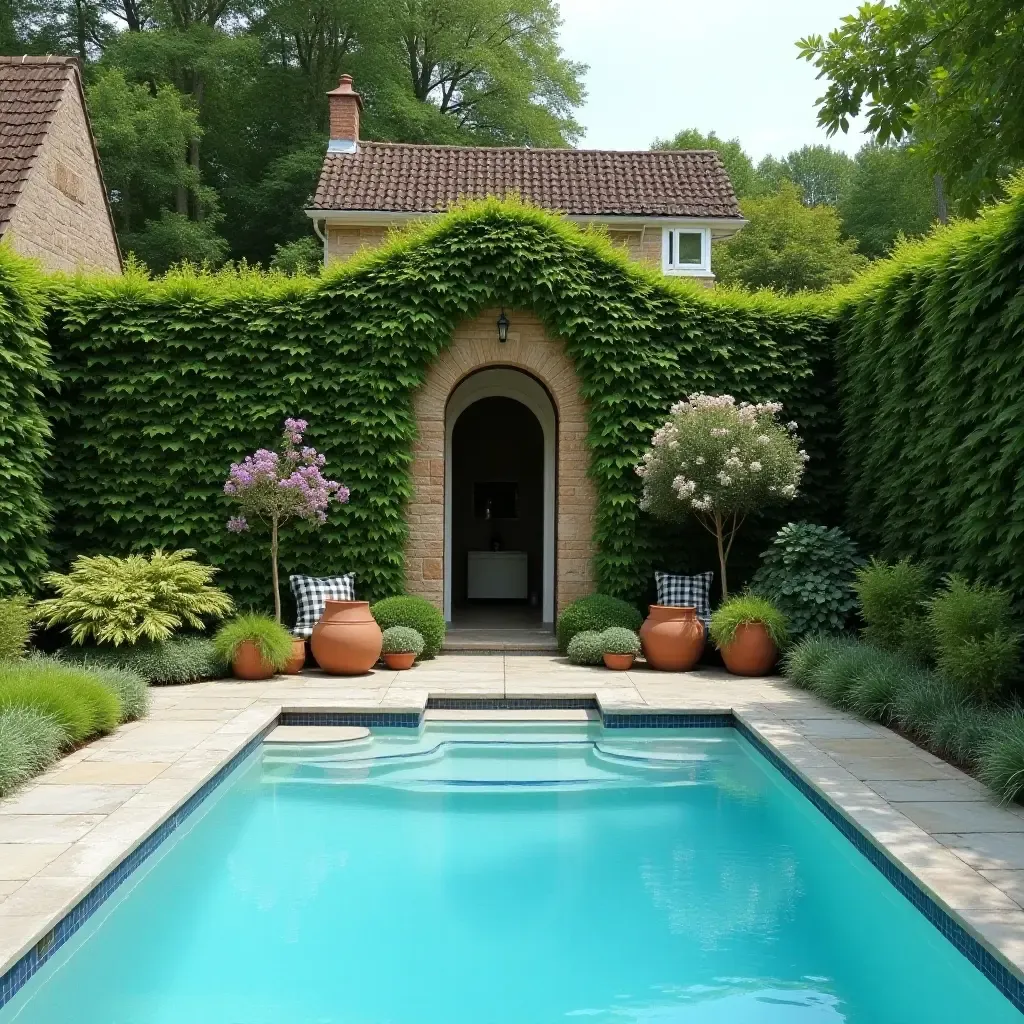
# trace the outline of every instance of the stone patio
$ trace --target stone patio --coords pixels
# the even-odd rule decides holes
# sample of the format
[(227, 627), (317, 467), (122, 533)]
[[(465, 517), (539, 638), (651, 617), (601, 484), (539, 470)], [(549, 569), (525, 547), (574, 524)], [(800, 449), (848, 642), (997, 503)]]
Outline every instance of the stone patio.
[[(980, 784), (889, 730), (841, 713), (778, 678), (741, 679), (712, 669), (676, 675), (639, 668), (625, 673), (573, 666), (554, 656), (443, 655), (408, 672), (377, 671), (347, 680), (313, 672), (261, 682), (218, 681), (188, 686), (155, 688), (151, 715), (73, 753), (14, 796), (0, 802), (0, 975), (9, 968), (160, 823), (285, 709), (422, 710), (429, 695), (508, 697), (595, 696), (605, 711), (731, 711), (951, 912), (1019, 977), (1024, 977), (1024, 808), (994, 804)], [(487, 712), (488, 719), (531, 717), (531, 712)], [(466, 717), (474, 713), (430, 710), (429, 717)], [(586, 712), (554, 712), (562, 717), (586, 717)]]

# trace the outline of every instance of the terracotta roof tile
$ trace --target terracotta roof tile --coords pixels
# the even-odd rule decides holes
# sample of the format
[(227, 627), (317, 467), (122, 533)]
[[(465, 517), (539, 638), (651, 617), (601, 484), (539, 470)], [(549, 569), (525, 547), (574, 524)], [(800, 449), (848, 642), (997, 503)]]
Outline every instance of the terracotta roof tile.
[(0, 235), (4, 231), (61, 101), (67, 82), (78, 72), (75, 58), (57, 56), (35, 57), (6, 57), (0, 57)]
[(442, 211), (460, 199), (517, 193), (525, 199), (547, 209), (573, 215), (663, 217), (737, 218), (741, 216), (734, 190), (718, 154), (712, 151), (613, 151), (549, 149), (457, 147), (361, 142), (357, 153), (327, 153), (311, 208), (321, 210), (425, 213)]

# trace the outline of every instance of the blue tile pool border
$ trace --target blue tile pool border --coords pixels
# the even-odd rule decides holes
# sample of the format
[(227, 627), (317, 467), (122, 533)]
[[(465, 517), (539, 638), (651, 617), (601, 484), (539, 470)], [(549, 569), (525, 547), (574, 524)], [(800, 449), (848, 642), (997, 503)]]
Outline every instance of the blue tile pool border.
[(47, 961), (69, 940), (121, 885), (137, 869), (173, 834), (224, 780), (234, 770), (260, 747), (264, 738), (276, 725), (276, 721), (270, 723), (255, 736), (178, 808), (116, 866), (40, 940), (0, 977), (0, 1008), (7, 1004)]
[[(602, 712), (602, 724), (608, 728), (733, 728), (814, 805), (893, 886), (1020, 1011), (1024, 1014), (1024, 982), (1011, 972), (878, 847), (741, 720), (731, 713), (625, 712)], [(422, 718), (418, 712), (366, 712), (286, 711), (270, 722), (101, 880), (73, 909), (0, 977), (0, 1008), (7, 1004), (35, 974), (69, 940), (135, 870), (145, 862), (246, 758), (256, 751), (267, 734), (277, 725), (330, 726), (357, 725), (382, 728), (419, 728)], [(595, 698), (437, 698), (429, 698), (426, 708), (500, 710), (572, 708), (599, 709)]]

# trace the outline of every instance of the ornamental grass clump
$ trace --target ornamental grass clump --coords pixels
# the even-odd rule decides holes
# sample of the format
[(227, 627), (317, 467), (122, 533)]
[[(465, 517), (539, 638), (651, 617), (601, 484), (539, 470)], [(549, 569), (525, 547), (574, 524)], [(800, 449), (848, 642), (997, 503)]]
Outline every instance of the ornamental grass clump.
[(866, 718), (888, 725), (892, 722), (896, 693), (904, 678), (918, 669), (915, 663), (903, 656), (871, 646), (872, 656), (862, 663), (857, 674), (846, 695), (846, 705), (849, 710)]
[(668, 522), (684, 522), (692, 516), (716, 538), (723, 598), (728, 596), (727, 562), (735, 538), (746, 517), (767, 507), (794, 499), (808, 458), (796, 433), (797, 423), (780, 426), (775, 417), (782, 407), (778, 402), (757, 403), (738, 402), (731, 396), (696, 393), (672, 406), (670, 419), (653, 434), (652, 443), (635, 470), (644, 481), (640, 508)]
[(184, 625), (201, 631), (205, 626), (204, 617), (220, 617), (231, 611), (232, 603), (227, 594), (210, 584), (218, 569), (189, 560), (196, 552), (190, 549), (167, 552), (157, 549), (151, 556), (133, 555), (123, 558), (108, 556), (80, 556), (75, 559), (69, 574), (49, 573), (42, 580), (58, 591), (59, 596), (37, 602), (34, 617), (48, 626), (70, 626), (72, 643), (81, 645), (89, 641), (116, 646), (136, 643), (142, 640), (165, 641)]
[(150, 704), (149, 683), (145, 678), (137, 673), (123, 668), (111, 667), (94, 667), (89, 670), (93, 676), (117, 696), (121, 706), (120, 722), (135, 721), (145, 716), (148, 712)]
[(390, 627), (382, 631), (382, 654), (413, 654), (418, 658), (424, 652), (425, 644), (423, 636), (414, 628), (399, 625)]
[(978, 777), (1005, 801), (1018, 800), (1024, 795), (1024, 709), (1017, 707), (1012, 712), (1003, 714), (994, 725), (991, 733), (983, 745), (978, 756)]
[(821, 698), (841, 709), (849, 709), (854, 688), (866, 675), (877, 656), (877, 650), (852, 638), (840, 640), (833, 652), (821, 665), (811, 689)]
[(58, 656), (62, 661), (79, 663), (91, 667), (116, 667), (126, 669), (144, 677), (151, 685), (178, 685), (216, 678), (222, 674), (223, 666), (211, 639), (204, 637), (182, 636), (159, 642), (144, 642), (116, 647), (91, 646), (85, 647), (68, 647), (61, 650)]
[(599, 638), (602, 654), (625, 655), (637, 656), (641, 649), (641, 642), (637, 633), (624, 627), (610, 627), (599, 633)]
[(0, 600), (0, 660), (20, 658), (25, 654), (31, 634), (32, 620), (32, 612), (29, 599), (21, 594), (16, 596)]
[(760, 623), (776, 647), (782, 650), (788, 643), (788, 628), (786, 616), (768, 599), (752, 594), (742, 594), (726, 599), (711, 616), (709, 636), (719, 650), (733, 641), (740, 626), (748, 623)]
[(293, 651), (292, 636), (280, 622), (267, 616), (253, 613), (246, 613), (237, 616), (226, 623), (219, 629), (213, 641), (216, 652), (225, 666), (231, 665), (239, 648), (247, 642), (255, 645), (264, 661), (276, 671), (280, 671), (290, 659)]
[(4, 797), (56, 761), (66, 743), (66, 737), (63, 729), (53, 717), (35, 708), (22, 706), (16, 706), (0, 710), (0, 797)]
[(813, 634), (800, 640), (786, 651), (783, 658), (783, 672), (794, 685), (807, 690), (813, 690), (817, 682), (822, 666), (846, 643), (846, 639), (827, 634)]
[(309, 423), (302, 419), (287, 418), (284, 423), (283, 441), (280, 451), (260, 449), (240, 462), (232, 464), (223, 491), (239, 506), (240, 514), (229, 518), (226, 528), (233, 533), (242, 533), (250, 528), (249, 517), (258, 518), (271, 529), (271, 570), (275, 620), (281, 623), (281, 605), (278, 562), (279, 527), (287, 521), (298, 518), (319, 526), (325, 523), (331, 502), (346, 504), (350, 497), (349, 489), (338, 482), (325, 478), (321, 472), (327, 458), (310, 446), (300, 446)]

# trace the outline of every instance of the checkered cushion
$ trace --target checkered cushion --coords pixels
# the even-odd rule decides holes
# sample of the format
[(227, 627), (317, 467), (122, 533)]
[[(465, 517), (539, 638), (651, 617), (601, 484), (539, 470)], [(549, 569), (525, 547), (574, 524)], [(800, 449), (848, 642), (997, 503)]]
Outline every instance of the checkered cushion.
[(311, 635), (313, 628), (323, 613), (327, 599), (338, 600), (355, 600), (354, 575), (350, 573), (343, 576), (320, 578), (297, 575), (289, 575), (289, 582), (296, 604), (296, 622), (292, 631), (293, 635), (307, 638)]
[(677, 575), (664, 572), (656, 572), (657, 604), (676, 607), (695, 607), (697, 616), (703, 621), (706, 631), (710, 625), (710, 588), (713, 578), (713, 572), (710, 571), (692, 576)]

